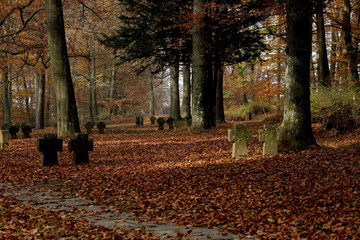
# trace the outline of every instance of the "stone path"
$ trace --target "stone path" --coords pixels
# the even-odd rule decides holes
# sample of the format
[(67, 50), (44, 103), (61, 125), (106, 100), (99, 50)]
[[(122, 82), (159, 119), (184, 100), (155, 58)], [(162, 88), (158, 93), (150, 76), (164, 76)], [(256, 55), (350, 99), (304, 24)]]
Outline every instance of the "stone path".
[(239, 234), (237, 235), (229, 233), (221, 232), (215, 229), (211, 229), (189, 226), (180, 226), (170, 222), (138, 221), (139, 217), (136, 217), (128, 213), (118, 213), (110, 207), (95, 204), (91, 201), (73, 196), (65, 196), (61, 193), (47, 189), (36, 188), (32, 187), (24, 187), (18, 186), (16, 187), (4, 184), (0, 184), (0, 192), (5, 195), (12, 196), (19, 200), (24, 204), (29, 204), (34, 206), (52, 211), (61, 210), (74, 213), (73, 215), (74, 219), (84, 219), (96, 225), (100, 225), (111, 229), (116, 226), (122, 229), (131, 229), (144, 228), (147, 232), (164, 239), (177, 236), (179, 234), (184, 235), (186, 239), (192, 240), (215, 239), (255, 239), (251, 237)]

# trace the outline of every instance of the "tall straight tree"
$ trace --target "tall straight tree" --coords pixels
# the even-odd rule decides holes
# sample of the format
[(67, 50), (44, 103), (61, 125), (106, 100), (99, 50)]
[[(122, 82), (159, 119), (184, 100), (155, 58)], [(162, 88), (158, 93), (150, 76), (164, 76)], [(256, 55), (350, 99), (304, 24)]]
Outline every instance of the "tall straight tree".
[(47, 31), (48, 42), (50, 53), (52, 76), (53, 76), (55, 89), (57, 106), (57, 127), (58, 135), (62, 137), (80, 131), (77, 108), (71, 75), (66, 43), (62, 4), (62, 0), (45, 0)]
[(287, 56), (285, 78), (285, 92), (284, 115), (282, 125), (281, 141), (284, 148), (295, 148), (302, 149), (316, 143), (313, 134), (311, 126), (310, 99), (310, 65), (311, 43), (312, 6), (312, 0), (286, 0), (286, 15), (287, 23), (286, 32), (287, 46), (286, 50)]
[(357, 52), (354, 48), (353, 45), (352, 36), (351, 15), (351, 7), (350, 0), (344, 0), (343, 22), (343, 27), (345, 44), (346, 56), (348, 59), (348, 69), (349, 69), (348, 73), (348, 77), (351, 81), (355, 82), (359, 81), (359, 77), (357, 63)]
[(171, 101), (170, 108), (170, 117), (177, 120), (177, 119), (181, 119), (180, 110), (179, 91), (179, 64), (178, 62), (173, 64), (170, 67), (170, 97)]
[(206, 57), (206, 45), (205, 38), (206, 40), (205, 23), (205, 15), (206, 9), (205, 4), (205, 0), (194, 0), (193, 13), (193, 21), (194, 23), (192, 37), (192, 53), (193, 69), (193, 89), (192, 94), (193, 98), (192, 105), (192, 129), (206, 129), (211, 128), (211, 122), (212, 118), (208, 104), (209, 100), (208, 97), (207, 84), (207, 80)]
[(317, 68), (318, 66), (318, 81), (320, 85), (328, 87), (331, 85), (330, 76), (329, 64), (328, 60), (326, 43), (325, 30), (324, 19), (323, 12), (324, 4), (323, 0), (316, 0), (315, 3), (315, 7), (317, 34), (317, 45), (318, 63)]

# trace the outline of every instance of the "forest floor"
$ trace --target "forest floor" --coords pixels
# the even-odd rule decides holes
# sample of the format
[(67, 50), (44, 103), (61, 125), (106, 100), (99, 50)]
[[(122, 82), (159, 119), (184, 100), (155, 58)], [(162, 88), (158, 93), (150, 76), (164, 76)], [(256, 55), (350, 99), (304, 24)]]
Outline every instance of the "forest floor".
[[(0, 150), (0, 183), (9, 185), (48, 189), (61, 193), (65, 196), (76, 196), (113, 209), (119, 213), (125, 212), (141, 217), (141, 221), (162, 221), (173, 222), (179, 225), (212, 228), (224, 232), (249, 235), (259, 239), (360, 239), (360, 129), (355, 129), (344, 134), (339, 134), (334, 131), (325, 131), (316, 125), (312, 126), (318, 145), (304, 151), (280, 153), (276, 156), (262, 156), (262, 143), (258, 141), (258, 131), (265, 123), (260, 121), (243, 122), (253, 131), (252, 139), (248, 144), (249, 156), (238, 158), (231, 158), (231, 142), (227, 141), (227, 132), (234, 122), (219, 125), (214, 129), (203, 131), (171, 131), (167, 130), (159, 131), (146, 120), (144, 126), (135, 127), (134, 119), (124, 119), (108, 126), (104, 134), (98, 134), (96, 130), (90, 136), (94, 141), (94, 149), (90, 154), (90, 164), (77, 166), (72, 165), (72, 154), (67, 149), (68, 139), (64, 139), (63, 152), (58, 153), (59, 166), (41, 168), (41, 155), (37, 150), (37, 139), (44, 133), (57, 131), (52, 128), (41, 130), (33, 130), (31, 139), (11, 139), (8, 149)], [(96, 226), (85, 220), (79, 221), (71, 220), (74, 214), (70, 211), (63, 215), (24, 204), (14, 198), (5, 194), (5, 189), (0, 189), (0, 237), (17, 239), (80, 238), (156, 239), (141, 229), (128, 230), (107, 228)], [(179, 236), (173, 239), (182, 239), (187, 237)]]

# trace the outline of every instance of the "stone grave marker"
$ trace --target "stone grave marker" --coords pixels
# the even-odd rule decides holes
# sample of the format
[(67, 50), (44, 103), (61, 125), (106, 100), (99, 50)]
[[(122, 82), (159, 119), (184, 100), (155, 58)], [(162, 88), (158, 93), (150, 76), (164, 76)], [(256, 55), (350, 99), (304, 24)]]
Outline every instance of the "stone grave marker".
[(151, 124), (154, 125), (156, 122), (156, 117), (155, 116), (151, 116), (150, 119)]
[(178, 119), (174, 121), (174, 127), (176, 131), (180, 131), (181, 130), (183, 125), (183, 121), (179, 119)]
[(37, 149), (38, 151), (43, 153), (42, 160), (42, 167), (47, 166), (58, 165), (58, 161), (57, 152), (62, 151), (62, 139), (58, 139), (56, 134), (51, 133), (53, 134), (44, 134), (42, 139), (38, 139), (37, 145)]
[(0, 130), (0, 149), (7, 149), (9, 144), (10, 135), (8, 131), (6, 130)]
[(84, 164), (82, 163), (88, 164), (89, 162), (89, 151), (93, 151), (93, 139), (88, 139), (88, 134), (82, 133), (75, 133), (75, 139), (70, 139), (68, 145), (69, 150), (70, 152), (74, 152), (73, 159), (73, 164), (75, 165)]
[(166, 121), (165, 119), (160, 117), (160, 118), (157, 119), (158, 129), (159, 130), (164, 130), (164, 125)]
[(8, 130), (11, 136), (11, 139), (17, 139), (18, 137), (17, 138), (17, 133), (19, 130), (20, 129), (16, 126), (11, 126)]
[(143, 117), (136, 117), (136, 126), (143, 126)]
[(97, 128), (99, 132), (99, 134), (104, 134), (104, 129), (106, 128), (106, 124), (104, 122), (100, 122), (97, 124)]
[(92, 130), (94, 126), (94, 123), (90, 122), (87, 122), (85, 125), (85, 126), (87, 133), (87, 134), (91, 134)]
[(259, 130), (259, 139), (260, 141), (264, 141), (263, 150), (263, 155), (276, 155), (278, 152), (278, 147), (277, 140), (279, 132), (276, 125), (266, 124), (265, 123), (264, 128), (265, 129)]
[(174, 129), (174, 122), (175, 120), (173, 118), (169, 117), (166, 121), (166, 122), (169, 126), (169, 129), (172, 130)]
[(247, 130), (246, 125), (240, 124), (236, 124), (238, 125), (234, 125), (234, 129), (229, 129), (228, 132), (228, 140), (232, 142), (233, 142), (232, 153), (232, 157), (246, 156), (247, 154), (247, 141), (251, 140), (251, 136), (252, 136), (251, 130)]
[(32, 132), (32, 128), (31, 127), (27, 125), (23, 125), (21, 130), (23, 134), (24, 139), (25, 138), (29, 138), (31, 137), (30, 134)]

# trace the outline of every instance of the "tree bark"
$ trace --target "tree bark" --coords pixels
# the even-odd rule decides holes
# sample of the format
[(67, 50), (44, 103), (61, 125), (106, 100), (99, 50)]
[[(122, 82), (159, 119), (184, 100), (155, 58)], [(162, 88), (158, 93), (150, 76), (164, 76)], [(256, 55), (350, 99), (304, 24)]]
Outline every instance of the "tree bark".
[(338, 37), (337, 33), (334, 28), (333, 28), (331, 32), (331, 52), (330, 69), (330, 77), (331, 79), (335, 79), (337, 77), (336, 70), (337, 52), (337, 47)]
[(35, 119), (36, 128), (39, 129), (44, 129), (45, 125), (45, 88), (46, 78), (46, 74), (44, 69), (40, 69), (40, 72), (37, 79), (36, 88), (37, 97), (36, 102), (36, 114)]
[(148, 69), (148, 76), (149, 92), (150, 101), (149, 112), (151, 117), (154, 116), (155, 116), (155, 97), (154, 92), (153, 81), (154, 77), (150, 67)]
[(310, 99), (310, 68), (311, 40), (311, 0), (286, 0), (287, 34), (287, 57), (285, 79), (285, 93), (284, 116), (282, 124), (281, 142), (282, 148), (293, 148), (302, 149), (316, 143), (313, 134), (311, 126)]
[(87, 75), (88, 85), (88, 114), (89, 122), (90, 122), (94, 123), (95, 121), (94, 115), (93, 100), (93, 85), (92, 80), (93, 82), (92, 75), (92, 59), (91, 55), (90, 46), (89, 42), (87, 42), (87, 49), (88, 58), (87, 65), (88, 71)]
[(190, 65), (189, 63), (185, 63), (182, 68), (183, 72), (183, 99), (181, 112), (184, 119), (187, 119), (191, 117), (191, 110), (190, 106), (191, 102), (191, 80)]
[(352, 35), (351, 30), (352, 32), (351, 19), (351, 7), (350, 0), (344, 0), (343, 22), (343, 26), (345, 45), (346, 54), (345, 54), (348, 60), (348, 73), (349, 71), (348, 77), (351, 82), (355, 82), (359, 81), (359, 77), (357, 65), (357, 54), (355, 50), (354, 49), (352, 41)]
[(217, 72), (218, 77), (217, 75), (216, 95), (216, 122), (219, 123), (224, 123), (225, 121), (224, 107), (223, 98), (223, 75), (224, 71), (223, 66), (220, 66)]
[(176, 120), (179, 119), (181, 119), (180, 110), (179, 91), (179, 64), (178, 62), (175, 64), (170, 66), (170, 90), (171, 94), (170, 98), (171, 103), (170, 108), (170, 117)]
[(115, 88), (116, 70), (116, 50), (114, 50), (113, 57), (112, 67), (111, 72), (110, 92), (109, 93), (109, 104), (110, 110), (109, 108), (110, 117), (113, 112), (113, 105), (115, 98)]
[(205, 22), (204, 18), (205, 14), (205, 0), (194, 0), (193, 17), (194, 27), (193, 25), (192, 42), (193, 80), (193, 89), (192, 93), (193, 98), (192, 105), (192, 129), (207, 129), (211, 128), (211, 112), (209, 108), (209, 103), (207, 87), (208, 81), (207, 83), (208, 73), (206, 67), (205, 52), (206, 54), (205, 33)]
[(329, 65), (328, 61), (326, 44), (325, 29), (324, 23), (323, 10), (324, 5), (322, 0), (318, 0), (316, 3), (316, 7), (317, 31), (317, 44), (318, 66), (318, 81), (321, 86), (323, 86), (327, 87), (331, 86), (331, 81), (330, 76)]
[(51, 66), (55, 89), (57, 106), (57, 129), (59, 137), (64, 137), (69, 134), (72, 134), (76, 132), (80, 132), (80, 128), (75, 97), (71, 75), (66, 43), (64, 23), (62, 7), (62, 0), (45, 0), (47, 31), (48, 43), (50, 52)]
[(11, 125), (11, 109), (12, 105), (11, 88), (11, 66), (7, 66), (3, 69), (2, 78), (2, 82), (3, 92), (2, 90), (3, 96), (3, 124)]

